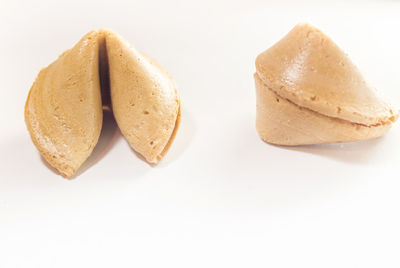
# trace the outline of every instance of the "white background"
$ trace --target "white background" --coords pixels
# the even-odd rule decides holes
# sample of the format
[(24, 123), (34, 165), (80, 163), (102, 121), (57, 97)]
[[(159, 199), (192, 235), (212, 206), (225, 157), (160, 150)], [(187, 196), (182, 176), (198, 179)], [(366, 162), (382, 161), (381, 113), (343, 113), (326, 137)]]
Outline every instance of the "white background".
[[(367, 2), (303, 2), (295, 1), (276, 3), (264, 1), (119, 1), (9, 1), (1, 0), (0, 15), (0, 100), (0, 267), (315, 267), (400, 267), (400, 155), (399, 122), (384, 138), (358, 143), (287, 148), (268, 145), (260, 140), (255, 130), (255, 91), (252, 77), (255, 57), (281, 38), (298, 22), (307, 21), (323, 30), (347, 52), (371, 83), (393, 102), (400, 104), (400, 2), (392, 1)], [(23, 110), (28, 91), (38, 72), (75, 44), (87, 31), (101, 27), (111, 28), (166, 67), (176, 80), (183, 105), (182, 125), (171, 150), (158, 166), (152, 167), (138, 158), (131, 150), (116, 127), (111, 115), (106, 114), (103, 133), (98, 145), (75, 179), (68, 181), (59, 176), (44, 162), (31, 142), (24, 124)]]

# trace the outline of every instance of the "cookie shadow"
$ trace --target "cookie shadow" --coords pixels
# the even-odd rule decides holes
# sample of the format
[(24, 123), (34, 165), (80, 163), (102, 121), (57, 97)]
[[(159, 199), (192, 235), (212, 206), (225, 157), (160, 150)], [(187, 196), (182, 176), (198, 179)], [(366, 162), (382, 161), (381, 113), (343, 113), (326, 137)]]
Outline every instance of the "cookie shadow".
[(384, 142), (385, 137), (380, 137), (372, 139), (363, 141), (344, 143), (321, 144), (313, 145), (289, 146), (271, 145), (285, 150), (294, 151), (300, 152), (308, 154), (312, 154), (342, 162), (356, 164), (364, 164), (374, 160), (375, 158), (375, 153), (380, 149)]

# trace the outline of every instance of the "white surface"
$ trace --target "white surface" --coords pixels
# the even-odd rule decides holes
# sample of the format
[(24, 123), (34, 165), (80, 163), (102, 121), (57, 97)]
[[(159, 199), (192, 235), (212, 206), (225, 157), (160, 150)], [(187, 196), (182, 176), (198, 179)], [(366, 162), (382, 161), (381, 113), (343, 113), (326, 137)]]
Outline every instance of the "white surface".
[[(316, 4), (293, 1), (278, 5), (264, 1), (225, 2), (205, 1), (110, 1), (81, 3), (77, 0), (60, 2), (39, 0), (16, 3), (9, 1), (2, 3), (0, 14), (1, 131), (0, 138), (0, 267), (309, 267), (400, 267), (400, 235), (400, 178), (399, 174), (400, 124), (396, 124), (386, 136), (380, 139), (352, 144), (283, 148), (264, 144), (255, 132), (255, 92), (252, 76), (255, 56), (276, 42), (298, 22), (307, 21), (322, 29), (346, 51), (363, 72), (367, 79), (394, 102), (400, 103), (400, 76), (398, 64), (400, 60), (400, 3), (394, 1)], [(74, 45), (87, 31), (100, 27), (111, 28), (166, 67), (176, 79), (183, 104), (182, 126), (171, 149), (161, 165), (153, 168), (141, 160), (131, 151), (110, 116), (106, 115), (106, 129), (97, 148), (76, 179), (68, 181), (55, 174), (42, 160), (31, 142), (23, 121), (23, 107), (29, 89), (40, 69), (55, 60), (60, 53)]]

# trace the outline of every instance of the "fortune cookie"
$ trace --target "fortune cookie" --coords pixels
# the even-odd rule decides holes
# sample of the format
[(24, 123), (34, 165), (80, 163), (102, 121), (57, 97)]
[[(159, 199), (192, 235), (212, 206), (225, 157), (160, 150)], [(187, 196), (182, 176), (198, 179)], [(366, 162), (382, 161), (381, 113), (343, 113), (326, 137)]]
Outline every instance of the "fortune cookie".
[(55, 61), (47, 67), (41, 70), (31, 88), (25, 106), (25, 121), (33, 143), (45, 159), (65, 177), (72, 177), (92, 152), (98, 141), (102, 127), (102, 106), (108, 106), (112, 109), (119, 128), (133, 149), (139, 153), (150, 163), (158, 163), (167, 152), (175, 136), (180, 120), (180, 104), (174, 80), (157, 62), (138, 51), (116, 34), (109, 30), (101, 29), (89, 32), (71, 49), (66, 51)]
[(385, 134), (399, 115), (399, 111), (380, 97), (376, 91), (367, 84), (361, 74), (348, 57), (332, 40), (319, 30), (305, 23), (296, 26), (282, 39), (270, 48), (259, 55), (256, 60), (256, 73), (254, 74), (257, 103), (256, 128), (261, 138), (268, 143), (283, 145), (300, 145), (358, 141), (378, 137)]

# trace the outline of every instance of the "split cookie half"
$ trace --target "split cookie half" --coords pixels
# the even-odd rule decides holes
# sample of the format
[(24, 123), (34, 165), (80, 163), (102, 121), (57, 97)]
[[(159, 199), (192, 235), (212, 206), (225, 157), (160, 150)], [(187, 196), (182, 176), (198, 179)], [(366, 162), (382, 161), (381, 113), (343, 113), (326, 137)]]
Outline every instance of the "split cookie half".
[(116, 120), (121, 131), (133, 149), (142, 155), (149, 163), (156, 163), (160, 161), (169, 148), (175, 136), (180, 120), (180, 103), (175, 84), (171, 76), (156, 62), (136, 50), (116, 34), (108, 30), (101, 29), (88, 33), (71, 49), (65, 52), (54, 62), (47, 67), (41, 70), (30, 90), (25, 107), (25, 121), (33, 142), (43, 157), (65, 177), (72, 177), (77, 170), (90, 155), (98, 141), (102, 125), (102, 106), (111, 105)]
[(112, 32), (108, 31), (105, 38), (108, 56), (111, 100), (114, 115), (118, 125), (122, 133), (133, 149), (145, 157), (148, 162), (153, 163), (158, 163), (167, 152), (175, 136), (180, 120), (180, 105), (176, 87), (174, 81), (164, 68), (160, 66), (157, 62), (145, 55), (139, 52), (119, 36)]
[(381, 98), (374, 89), (367, 84), (358, 70), (343, 51), (328, 37), (319, 30), (307, 24), (299, 24), (290, 31), (286, 36), (273, 46), (259, 55), (256, 60), (256, 72), (254, 76), (255, 80), (257, 101), (257, 114), (256, 125), (258, 133), (263, 140), (270, 143), (282, 145), (298, 145), (356, 141), (378, 137), (384, 135), (399, 115), (399, 111)]

